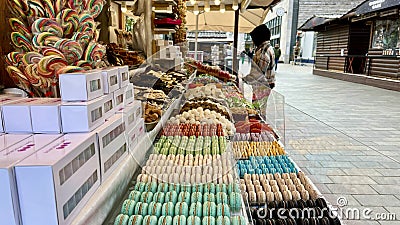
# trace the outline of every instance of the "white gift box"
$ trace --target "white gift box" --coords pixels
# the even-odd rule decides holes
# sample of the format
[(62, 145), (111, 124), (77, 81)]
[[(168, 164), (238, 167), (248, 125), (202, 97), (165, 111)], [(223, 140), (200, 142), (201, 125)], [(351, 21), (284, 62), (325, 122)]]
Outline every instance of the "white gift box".
[(2, 106), (9, 103), (17, 101), (23, 98), (17, 97), (11, 97), (7, 95), (1, 95), (0, 102), (0, 132), (4, 132), (3, 119)]
[(59, 78), (59, 82), (61, 97), (62, 101), (88, 101), (94, 99), (103, 95), (103, 82), (102, 75), (100, 71), (90, 71), (92, 72), (74, 73), (64, 74), (60, 74)]
[(115, 104), (116, 109), (117, 111), (123, 108), (124, 106), (124, 93), (125, 93), (123, 88), (122, 88), (120, 89), (119, 89), (114, 92), (113, 91), (113, 96)]
[(24, 98), (26, 99), (21, 99), (17, 101), (12, 102), (2, 106), (3, 117), (4, 125), (4, 131), (7, 133), (32, 133), (32, 125), (30, 109), (31, 105), (39, 105), (44, 103), (49, 100), (46, 98)]
[(125, 124), (122, 114), (116, 114), (101, 126), (94, 131), (97, 135), (98, 140), (99, 144), (100, 166), (101, 170), (101, 182), (104, 182), (110, 175), (118, 165), (121, 160), (127, 155), (127, 139), (125, 135)]
[(119, 66), (118, 68), (119, 72), (119, 76), (118, 76), (119, 78), (120, 88), (122, 88), (129, 84), (130, 83), (129, 78), (129, 67), (127, 66)]
[(52, 99), (50, 98), (38, 104), (31, 105), (30, 109), (33, 133), (62, 133), (61, 118), (60, 111), (61, 99)]
[(106, 120), (115, 114), (116, 111), (115, 100), (112, 93), (109, 94), (104, 96), (103, 105), (103, 112), (105, 120)]
[(95, 133), (83, 133), (81, 134), (67, 134), (58, 139), (54, 142), (15, 165), (15, 177), (16, 177), (22, 222), (25, 225), (69, 225), (99, 186), (100, 182), (100, 172), (98, 150), (98, 144)]
[(111, 93), (120, 88), (119, 79), (118, 80), (119, 73), (119, 69), (116, 67), (111, 67), (109, 68), (105, 68), (101, 70), (102, 75), (103, 79), (103, 88), (104, 94), (108, 94)]
[(33, 135), (29, 134), (3, 134), (1, 135), (0, 136), (0, 151), (1, 151), (16, 144), (25, 139)]
[(142, 119), (142, 106), (141, 101), (133, 101), (133, 102), (127, 105), (116, 112), (116, 113), (120, 113), (123, 114), (123, 118), (125, 122), (126, 126), (126, 130), (130, 131), (141, 117)]
[(142, 138), (145, 133), (145, 128), (144, 119), (142, 118), (141, 117), (130, 131), (128, 131), (128, 147), (130, 154), (137, 155), (135, 154), (134, 154), (134, 150), (137, 145), (138, 144), (140, 139)]
[(42, 148), (46, 146), (55, 140), (61, 137), (61, 135), (42, 134), (37, 134), (29, 137), (6, 149), (3, 149), (0, 153), (0, 208), (1, 216), (0, 225), (16, 225), (20, 224), (20, 212), (19, 205), (17, 188), (15, 180), (14, 171), (14, 165)]
[(63, 102), (61, 106), (61, 114), (63, 133), (82, 132), (89, 132), (93, 130), (99, 126), (104, 123), (105, 119), (103, 114), (104, 114), (103, 104), (104, 102), (104, 97), (100, 97), (87, 102)]
[(134, 100), (134, 87), (132, 83), (130, 83), (125, 87), (124, 88), (124, 106), (125, 106), (133, 102)]

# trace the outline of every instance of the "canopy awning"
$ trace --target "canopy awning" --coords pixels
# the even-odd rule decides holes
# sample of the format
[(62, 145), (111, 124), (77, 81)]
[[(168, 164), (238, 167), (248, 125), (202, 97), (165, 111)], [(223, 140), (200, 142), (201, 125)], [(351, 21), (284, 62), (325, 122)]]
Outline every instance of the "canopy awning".
[(391, 8), (396, 6), (400, 6), (400, 1), (398, 0), (367, 0), (357, 7), (355, 9), (356, 14), (359, 15), (365, 14)]
[(318, 27), (338, 19), (342, 16), (338, 15), (336, 16), (325, 17), (321, 16), (314, 16), (309, 19), (297, 29), (305, 31), (313, 31)]
[[(198, 28), (199, 31), (204, 31), (208, 30), (211, 31), (215, 31), (234, 32), (235, 11), (227, 11), (223, 13), (217, 11), (212, 11), (208, 12), (205, 12), (199, 15)], [(249, 9), (241, 13), (240, 12), (239, 25), (239, 33), (248, 33), (252, 31), (255, 27), (263, 23), (267, 14), (269, 9), (265, 10), (261, 8), (257, 9)], [(186, 19), (187, 23), (185, 24), (189, 31), (196, 31), (196, 16), (191, 12), (187, 12)]]

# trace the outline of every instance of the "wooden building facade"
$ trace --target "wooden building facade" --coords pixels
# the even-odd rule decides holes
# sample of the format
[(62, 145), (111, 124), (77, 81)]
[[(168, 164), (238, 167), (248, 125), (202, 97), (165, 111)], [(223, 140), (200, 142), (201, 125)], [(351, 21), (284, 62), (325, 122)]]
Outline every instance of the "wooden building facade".
[(311, 18), (299, 29), (308, 30), (312, 30), (317, 32), (317, 45), (315, 63), (314, 74), (327, 76), (340, 79), (376, 86), (393, 90), (400, 90), (400, 2), (396, 0), (376, 1), (372, 0), (368, 0), (341, 17), (331, 19)]

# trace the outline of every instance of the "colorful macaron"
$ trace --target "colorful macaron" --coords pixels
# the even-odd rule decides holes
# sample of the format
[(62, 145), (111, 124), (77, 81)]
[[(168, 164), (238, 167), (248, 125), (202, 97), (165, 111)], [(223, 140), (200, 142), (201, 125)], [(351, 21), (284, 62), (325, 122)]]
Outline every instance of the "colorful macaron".
[(197, 202), (198, 202), (202, 203), (203, 199), (203, 196), (201, 192), (193, 192), (191, 196), (191, 201), (192, 203)]
[(175, 206), (175, 215), (183, 215), (187, 217), (189, 213), (189, 211), (188, 204), (185, 202), (178, 202)]
[(228, 204), (225, 204), (221, 203), (217, 205), (216, 217), (217, 216), (228, 216), (229, 218), (230, 214), (230, 206), (229, 208)]
[(175, 206), (173, 202), (167, 202), (163, 204), (162, 209), (161, 215), (166, 216), (174, 216), (174, 208)]
[(165, 201), (165, 194), (162, 192), (157, 192), (153, 194), (153, 201), (156, 202), (163, 204)]
[(140, 201), (141, 193), (140, 191), (131, 191), (128, 198), (136, 202), (139, 202)]
[(201, 221), (200, 217), (191, 215), (191, 217), (190, 215), (187, 219), (187, 225), (201, 225)]
[(203, 215), (204, 217), (208, 216), (215, 217), (216, 215), (216, 204), (213, 202), (211, 202), (207, 201), (209, 202), (204, 202), (203, 205)]
[(137, 203), (136, 204), (134, 214), (137, 215), (139, 215), (146, 216), (148, 212), (148, 205), (147, 203), (139, 202)]
[(157, 222), (158, 220), (156, 216), (152, 216), (148, 215), (144, 217), (143, 220), (143, 225), (157, 225)]
[(206, 216), (204, 217), (203, 217), (202, 221), (202, 225), (216, 225), (215, 217), (211, 216)]
[(133, 215), (135, 207), (136, 202), (132, 200), (128, 199), (129, 200), (125, 200), (122, 205), (121, 210), (121, 214), (124, 214), (129, 216)]
[(170, 191), (166, 193), (165, 196), (165, 202), (171, 202), (175, 205), (178, 199), (178, 195), (177, 192), (173, 191)]
[(241, 198), (241, 194), (236, 192), (231, 192), (229, 195), (230, 206), (233, 211), (239, 210), (241, 208), (242, 204)]
[(228, 216), (218, 216), (216, 222), (217, 225), (230, 225), (230, 220)]
[(132, 215), (129, 219), (128, 225), (142, 225), (143, 217), (144, 216), (138, 215)]
[(215, 184), (213, 183), (207, 183), (203, 185), (203, 193), (211, 193), (215, 194), (216, 193), (215, 190)]
[(228, 195), (226, 193), (222, 192), (217, 192), (215, 196), (216, 196), (216, 202), (217, 204), (222, 203), (226, 204), (229, 203), (228, 200)]
[(141, 192), (144, 192), (146, 184), (142, 182), (137, 182), (135, 185), (134, 190)]
[(160, 218), (159, 216), (158, 223), (157, 225), (172, 225), (173, 220), (172, 216), (161, 216)]
[(202, 217), (202, 209), (203, 207), (201, 203), (199, 202), (194, 202), (190, 205), (189, 214), (189, 215), (193, 216)]
[(186, 225), (186, 217), (183, 215), (176, 215), (178, 216), (174, 216), (173, 219), (173, 225)]
[(214, 202), (216, 201), (215, 196), (214, 194), (210, 193), (207, 193), (203, 194), (203, 202)]
[(141, 195), (140, 202), (146, 203), (150, 203), (153, 199), (153, 192), (143, 192)]
[(162, 204), (157, 202), (151, 202), (148, 207), (148, 215), (153, 215), (157, 217), (157, 218), (160, 217), (162, 208)]
[(116, 217), (116, 218), (114, 222), (114, 225), (127, 225), (129, 218), (129, 216), (128, 215), (120, 214)]
[(169, 184), (167, 183), (159, 183), (157, 188), (157, 192), (161, 192), (165, 193), (169, 191)]
[(147, 183), (144, 190), (148, 192), (153, 192), (153, 193), (157, 191), (158, 186), (156, 182), (150, 182), (148, 183)]
[(184, 202), (188, 204), (190, 204), (191, 198), (191, 196), (190, 192), (180, 192), (178, 196), (178, 202)]

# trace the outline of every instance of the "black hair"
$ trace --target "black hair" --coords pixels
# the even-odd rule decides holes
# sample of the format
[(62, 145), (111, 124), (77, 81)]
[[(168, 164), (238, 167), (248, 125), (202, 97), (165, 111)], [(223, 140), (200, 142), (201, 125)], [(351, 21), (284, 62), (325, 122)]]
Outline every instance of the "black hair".
[(256, 46), (260, 46), (263, 42), (268, 41), (270, 40), (271, 34), (271, 33), (268, 27), (264, 24), (262, 24), (253, 29), (250, 33), (250, 35), (253, 41)]

